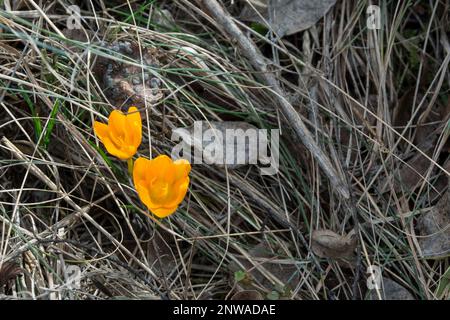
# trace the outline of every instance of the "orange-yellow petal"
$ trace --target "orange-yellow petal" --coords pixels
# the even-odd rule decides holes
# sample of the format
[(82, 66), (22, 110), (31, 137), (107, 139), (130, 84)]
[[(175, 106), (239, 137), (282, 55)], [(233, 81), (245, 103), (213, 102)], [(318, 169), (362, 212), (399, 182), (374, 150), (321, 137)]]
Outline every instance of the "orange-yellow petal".
[(128, 134), (129, 143), (135, 146), (139, 146), (141, 144), (142, 140), (142, 122), (139, 110), (135, 107), (133, 106), (128, 109), (128, 113), (126, 118)]
[(103, 139), (107, 137), (108, 137), (109, 134), (108, 129), (109, 131), (108, 125), (105, 124), (97, 121), (94, 121), (94, 131), (97, 137), (103, 142)]
[(175, 169), (173, 163), (173, 161), (168, 156), (164, 155), (160, 155), (151, 161), (154, 163), (152, 164), (157, 172), (157, 178), (159, 179), (163, 179), (167, 181), (171, 184), (175, 179)]
[(133, 180), (135, 184), (139, 183), (140, 184), (145, 185), (146, 179), (147, 174), (148, 176), (148, 170), (147, 170), (150, 165), (151, 160), (148, 160), (144, 158), (140, 157), (135, 161), (133, 171)]
[(94, 123), (94, 131), (97, 136), (105, 146), (105, 147), (109, 153), (121, 159), (127, 159), (130, 157), (128, 153), (122, 151), (114, 142), (111, 138), (109, 127), (109, 126), (100, 122), (96, 121)]
[(166, 201), (164, 205), (166, 207), (178, 206), (183, 200), (187, 192), (189, 185), (190, 180), (188, 176), (184, 178), (176, 181), (172, 186), (172, 190), (170, 195), (171, 196), (166, 199)]
[(109, 153), (122, 160), (127, 160), (131, 158), (134, 154), (136, 152), (132, 150), (122, 149), (116, 146), (116, 144), (111, 140), (109, 136), (101, 141), (103, 142), (103, 143), (105, 147), (108, 152)]
[(164, 218), (170, 215), (175, 212), (178, 206), (173, 206), (175, 207), (168, 208), (162, 207), (151, 209), (150, 210), (151, 212), (160, 218)]
[(108, 125), (110, 129), (110, 134), (114, 137), (116, 141), (127, 141), (127, 130), (126, 125), (127, 127), (126, 116), (121, 111), (117, 110), (113, 110), (110, 115), (108, 121)]
[(172, 164), (172, 160), (166, 155), (160, 155), (158, 156), (152, 160), (151, 160), (154, 164), (156, 166), (160, 168), (167, 168)]
[(191, 169), (191, 166), (189, 162), (185, 159), (179, 159), (175, 161), (174, 160), (175, 172), (175, 180), (181, 179), (182, 178), (187, 177)]
[[(108, 119), (108, 124), (104, 124), (96, 121), (94, 123), (94, 130), (96, 134), (102, 142), (109, 153), (123, 160), (131, 159), (136, 152), (142, 140), (142, 130), (140, 120), (140, 114), (130, 116), (130, 120), (129, 121), (128, 116), (117, 110), (113, 110)], [(129, 111), (137, 111), (137, 107), (131, 107)]]
[(152, 164), (153, 160), (148, 160), (141, 157), (136, 160), (134, 164), (133, 175), (133, 181), (139, 196), (142, 202), (148, 207), (157, 207), (158, 205), (151, 200), (150, 193), (151, 186), (150, 182), (153, 176), (155, 176), (156, 172), (152, 172), (153, 167)]
[(158, 205), (153, 202), (151, 198), (149, 193), (149, 189), (143, 185), (137, 184), (135, 186), (138, 193), (139, 197), (141, 200), (146, 206), (149, 209), (158, 207)]
[(141, 157), (136, 160), (134, 167), (133, 173), (134, 179), (137, 179), (143, 182), (140, 182), (144, 184), (150, 186), (151, 182), (155, 180), (158, 174), (159, 167), (155, 166), (155, 161), (153, 160), (149, 160)]
[(165, 217), (175, 212), (178, 206), (183, 200), (187, 192), (190, 181), (188, 175), (191, 168), (189, 162), (185, 160), (178, 160), (174, 162), (168, 157), (164, 155), (161, 155), (152, 160), (140, 158), (136, 161), (133, 172), (133, 179), (136, 189), (141, 200), (147, 207), (150, 211), (160, 218)]

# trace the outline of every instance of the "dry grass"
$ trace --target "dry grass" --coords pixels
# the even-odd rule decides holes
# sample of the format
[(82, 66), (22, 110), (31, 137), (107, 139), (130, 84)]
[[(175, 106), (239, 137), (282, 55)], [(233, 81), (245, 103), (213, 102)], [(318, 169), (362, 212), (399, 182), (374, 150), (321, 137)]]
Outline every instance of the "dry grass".
[[(242, 24), (273, 65), (291, 104), (296, 108), (322, 148), (348, 183), (352, 198), (347, 202), (334, 192), (316, 162), (298, 141), (279, 111), (271, 91), (260, 84), (250, 65), (201, 9), (188, 0), (127, 2), (94, 0), (82, 3), (83, 33), (71, 34), (65, 31), (67, 1), (28, 1), (3, 1), (3, 8), (14, 2), (16, 13), (0, 10), (0, 260), (0, 293), (5, 297), (44, 299), (166, 298), (175, 299), (220, 299), (246, 288), (256, 289), (264, 296), (292, 299), (344, 299), (367, 297), (366, 268), (370, 265), (380, 266), (384, 275), (405, 287), (416, 299), (435, 299), (437, 287), (450, 262), (422, 258), (416, 221), (433, 207), (448, 188), (450, 88), (449, 1), (380, 1), (385, 24), (377, 33), (366, 28), (366, 1), (339, 1), (315, 27), (272, 43), (267, 37)], [(144, 117), (144, 139), (138, 155), (147, 157), (169, 153), (174, 144), (170, 138), (172, 129), (191, 125), (196, 120), (243, 120), (262, 128), (282, 128), (279, 174), (262, 177), (254, 165), (232, 171), (206, 165), (193, 165), (189, 194), (175, 215), (159, 221), (149, 217), (127, 174), (127, 165), (107, 155), (91, 129), (94, 119), (105, 119), (112, 109), (126, 107), (130, 102), (109, 94), (95, 66), (103, 58), (121, 66), (134, 66), (160, 79), (159, 96), (153, 101), (143, 100), (139, 107)], [(315, 256), (310, 245), (312, 230), (328, 229), (343, 235), (355, 229), (359, 242), (351, 265)], [(137, 59), (115, 54), (106, 44), (115, 40), (132, 42)], [(81, 267), (81, 288), (70, 288), (71, 265)], [(155, 24), (161, 8), (169, 9), (174, 22)], [(156, 65), (142, 68), (141, 57), (150, 54)], [(240, 3), (225, 2), (231, 12), (238, 12)]]

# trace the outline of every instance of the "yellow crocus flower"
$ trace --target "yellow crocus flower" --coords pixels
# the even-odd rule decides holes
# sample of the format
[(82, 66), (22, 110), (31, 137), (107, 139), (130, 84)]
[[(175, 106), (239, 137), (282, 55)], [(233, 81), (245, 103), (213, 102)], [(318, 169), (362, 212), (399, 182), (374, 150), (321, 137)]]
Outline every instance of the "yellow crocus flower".
[(120, 159), (125, 160), (131, 159), (136, 152), (142, 140), (142, 123), (140, 113), (136, 107), (133, 106), (128, 109), (128, 113), (124, 114), (117, 110), (112, 111), (108, 120), (108, 125), (97, 121), (94, 122), (94, 131), (97, 136), (102, 142), (109, 153)]
[(191, 165), (187, 160), (181, 159), (173, 161), (166, 155), (161, 155), (151, 160), (143, 158), (138, 158), (135, 163), (133, 171), (133, 181), (141, 201), (147, 206), (149, 210), (159, 218), (163, 218), (175, 212), (175, 211), (186, 195), (190, 180), (188, 175), (191, 169)]

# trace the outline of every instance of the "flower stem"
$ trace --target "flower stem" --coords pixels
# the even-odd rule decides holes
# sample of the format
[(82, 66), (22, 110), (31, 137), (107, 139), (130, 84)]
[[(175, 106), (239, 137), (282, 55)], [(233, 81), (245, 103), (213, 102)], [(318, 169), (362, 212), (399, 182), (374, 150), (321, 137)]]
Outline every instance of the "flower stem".
[(133, 165), (134, 163), (132, 158), (130, 158), (127, 160), (128, 168), (128, 172), (130, 175), (131, 177), (133, 174)]

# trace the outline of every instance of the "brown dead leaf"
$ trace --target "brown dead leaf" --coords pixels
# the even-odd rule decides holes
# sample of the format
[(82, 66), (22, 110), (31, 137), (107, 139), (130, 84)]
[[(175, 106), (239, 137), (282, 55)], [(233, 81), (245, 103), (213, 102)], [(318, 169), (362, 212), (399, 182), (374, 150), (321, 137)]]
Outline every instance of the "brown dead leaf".
[(315, 230), (312, 234), (312, 251), (318, 256), (324, 258), (340, 259), (344, 258), (348, 258), (352, 256), (357, 243), (357, 239), (355, 233), (351, 232), (346, 236), (342, 236), (330, 230)]
[[(289, 35), (310, 28), (329, 11), (331, 7), (335, 4), (336, 0), (317, 0), (313, 1), (309, 0), (260, 0), (256, 1), (252, 1), (252, 6), (248, 5), (244, 8), (240, 16), (240, 20), (262, 23), (267, 20), (275, 32), (279, 36)], [(261, 20), (261, 14), (265, 18)]]
[[(418, 153), (408, 161), (400, 168), (398, 180), (395, 181), (394, 186), (395, 190), (398, 192), (404, 188), (408, 190), (414, 190), (427, 174), (427, 172), (431, 164), (430, 160), (426, 158), (423, 154)], [(428, 156), (432, 155), (432, 147), (425, 151)]]
[[(236, 169), (245, 165), (254, 163), (255, 161), (251, 159), (251, 155), (258, 155), (259, 135), (254, 135), (251, 139), (245, 140), (245, 133), (257, 132), (257, 128), (249, 123), (240, 121), (197, 121), (196, 124), (185, 128), (179, 128), (174, 131), (190, 146), (201, 151), (204, 161), (209, 164), (222, 168), (227, 158), (227, 150), (233, 150), (233, 161), (227, 164), (228, 169)], [(244, 153), (244, 161), (238, 161), (239, 150), (242, 146)], [(242, 130), (244, 140), (239, 141), (237, 130)], [(227, 134), (230, 130), (236, 132), (236, 136)], [(233, 145), (232, 149), (228, 148)], [(204, 137), (208, 134), (208, 138)], [(205, 152), (207, 150), (212, 152)]]
[[(383, 277), (381, 283), (382, 288), (380, 290), (380, 295), (382, 300), (414, 300), (413, 295), (405, 288), (396, 282), (388, 278)], [(369, 296), (369, 300), (379, 300), (380, 298), (376, 290), (375, 289), (370, 291)]]
[[(395, 130), (400, 134), (409, 125), (408, 130), (404, 133), (404, 137), (409, 140), (420, 149), (423, 153), (412, 148), (409, 155), (404, 155), (404, 163), (401, 163), (398, 170), (393, 171), (392, 175), (383, 180), (380, 185), (383, 193), (392, 185), (387, 181), (392, 181), (394, 190), (398, 193), (403, 190), (412, 191), (422, 184), (432, 163), (427, 157), (432, 157), (439, 158), (439, 154), (433, 155), (438, 139), (441, 135), (450, 114), (450, 105), (446, 106), (439, 104), (432, 105), (425, 110), (421, 110), (414, 118), (410, 124), (413, 109), (411, 107), (414, 97), (413, 91), (409, 90), (399, 100), (394, 110), (393, 123)], [(440, 152), (446, 152), (445, 141), (442, 141), (444, 147), (440, 149)], [(407, 144), (401, 144), (405, 149)]]
[(430, 259), (439, 259), (447, 257), (450, 255), (450, 188), (447, 191), (433, 208), (428, 212), (424, 214), (419, 218), (417, 227), (421, 236), (418, 241), (422, 252), (423, 257)]

